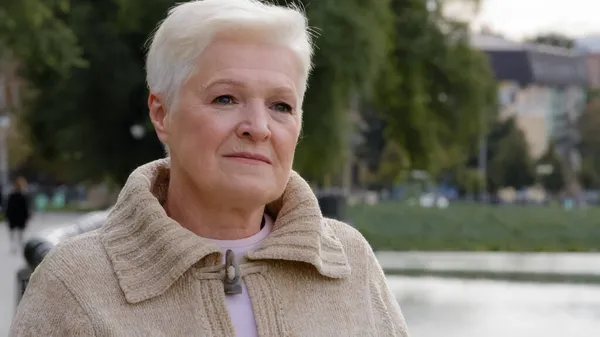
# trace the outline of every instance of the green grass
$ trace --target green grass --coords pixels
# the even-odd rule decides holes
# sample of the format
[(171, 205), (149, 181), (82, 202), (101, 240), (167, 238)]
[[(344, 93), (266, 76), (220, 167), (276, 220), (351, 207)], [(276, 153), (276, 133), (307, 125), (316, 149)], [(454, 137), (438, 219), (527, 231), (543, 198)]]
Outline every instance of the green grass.
[[(502, 251), (525, 252), (553, 252), (570, 251), (587, 252), (600, 250), (600, 207), (592, 207), (567, 211), (557, 206), (544, 207), (540, 206), (488, 206), (468, 204), (452, 204), (448, 209), (428, 209), (397, 202), (387, 202), (372, 206), (366, 205), (357, 205), (348, 207), (348, 221), (363, 233), (375, 250), (386, 250), (405, 251), (410, 250), (433, 251)], [(57, 211), (86, 212), (94, 210), (68, 206), (60, 209), (48, 208), (48, 212)]]
[(63, 212), (84, 213), (91, 212), (100, 210), (104, 210), (104, 208), (99, 208), (85, 207), (74, 205), (66, 205), (61, 207), (57, 207), (52, 205), (50, 205), (41, 210), (43, 212)]
[(373, 206), (359, 205), (348, 207), (348, 217), (350, 222), (359, 229), (376, 250), (392, 250), (401, 251), (412, 250), (435, 251), (506, 251), (527, 252), (544, 251), (548, 252), (567, 251), (596, 251), (600, 249), (600, 208), (591, 207), (586, 209), (566, 211), (559, 207), (523, 206), (491, 206), (460, 204), (453, 204), (447, 209), (427, 209), (396, 203), (382, 203)]

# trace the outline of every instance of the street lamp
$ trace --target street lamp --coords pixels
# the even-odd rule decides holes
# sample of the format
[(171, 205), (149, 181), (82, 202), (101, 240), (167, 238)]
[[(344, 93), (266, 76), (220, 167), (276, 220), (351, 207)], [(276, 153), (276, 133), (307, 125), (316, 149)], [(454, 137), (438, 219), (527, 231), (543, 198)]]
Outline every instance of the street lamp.
[(541, 176), (546, 176), (552, 174), (554, 171), (554, 166), (551, 164), (541, 164), (536, 167), (537, 174)]
[(9, 87), (10, 83), (7, 78), (0, 74), (0, 193), (4, 192), (8, 185), (9, 172), (8, 171), (8, 164), (7, 135), (10, 124), (10, 113), (11, 101), (9, 95)]
[(131, 126), (130, 131), (131, 134), (134, 139), (139, 140), (145, 136), (146, 130), (144, 126), (137, 124), (135, 124)]

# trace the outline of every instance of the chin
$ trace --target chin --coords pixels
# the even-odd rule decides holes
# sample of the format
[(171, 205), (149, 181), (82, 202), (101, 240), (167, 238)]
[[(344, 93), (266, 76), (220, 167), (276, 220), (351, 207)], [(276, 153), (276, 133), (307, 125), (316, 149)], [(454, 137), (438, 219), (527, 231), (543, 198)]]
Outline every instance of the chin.
[(238, 177), (231, 177), (224, 184), (224, 190), (226, 190), (232, 195), (232, 199), (235, 199), (239, 202), (245, 202), (266, 204), (278, 198), (279, 196), (277, 185), (274, 178), (260, 177), (236, 176)]

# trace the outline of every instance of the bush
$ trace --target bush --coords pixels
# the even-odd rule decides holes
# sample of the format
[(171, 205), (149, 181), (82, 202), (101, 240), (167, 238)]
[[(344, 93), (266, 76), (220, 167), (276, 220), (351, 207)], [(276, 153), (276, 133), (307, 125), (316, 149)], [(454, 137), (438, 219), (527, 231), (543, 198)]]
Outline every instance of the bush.
[(412, 250), (435, 251), (508, 251), (525, 252), (596, 251), (600, 245), (600, 209), (592, 208), (578, 210), (566, 211), (557, 206), (493, 206), (466, 204), (454, 204), (446, 209), (431, 209), (407, 206), (398, 202), (390, 202), (372, 206), (360, 205), (349, 207), (348, 214), (351, 222), (366, 238), (376, 250), (388, 250), (403, 251)]

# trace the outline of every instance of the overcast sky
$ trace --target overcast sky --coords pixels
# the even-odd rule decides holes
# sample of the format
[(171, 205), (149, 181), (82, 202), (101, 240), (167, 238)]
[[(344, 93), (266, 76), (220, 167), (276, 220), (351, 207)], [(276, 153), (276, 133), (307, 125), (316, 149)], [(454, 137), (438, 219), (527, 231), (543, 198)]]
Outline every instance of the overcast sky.
[(487, 25), (493, 30), (512, 38), (519, 39), (535, 35), (540, 32), (559, 32), (574, 36), (578, 36), (590, 34), (600, 34), (600, 0), (482, 0), (482, 8), (475, 22), (475, 26)]

